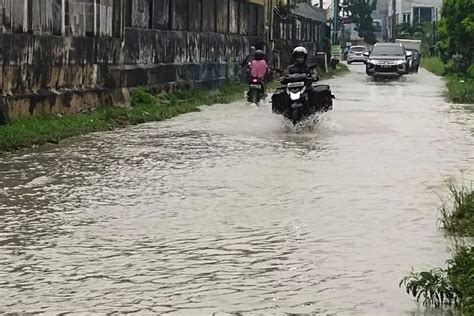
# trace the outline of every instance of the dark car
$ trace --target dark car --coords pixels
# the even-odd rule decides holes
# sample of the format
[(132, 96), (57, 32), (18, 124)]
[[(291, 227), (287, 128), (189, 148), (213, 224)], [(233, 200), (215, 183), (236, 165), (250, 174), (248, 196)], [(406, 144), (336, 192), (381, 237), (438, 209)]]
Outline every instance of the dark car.
[(421, 53), (417, 50), (406, 50), (412, 53), (412, 55), (410, 59), (410, 70), (408, 71), (418, 73), (419, 68), (421, 63)]
[(399, 77), (409, 73), (409, 68), (407, 56), (411, 56), (411, 52), (407, 53), (403, 45), (398, 43), (376, 43), (366, 63), (366, 72), (368, 76), (385, 77)]

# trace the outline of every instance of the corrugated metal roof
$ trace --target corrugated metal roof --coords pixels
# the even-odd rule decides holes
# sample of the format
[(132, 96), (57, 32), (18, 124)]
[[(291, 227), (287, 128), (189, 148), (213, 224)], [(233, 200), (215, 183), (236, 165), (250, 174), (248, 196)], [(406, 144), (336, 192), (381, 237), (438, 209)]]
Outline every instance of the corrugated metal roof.
[(313, 6), (307, 3), (300, 3), (295, 5), (297, 6), (291, 10), (291, 13), (299, 16), (317, 21), (324, 23), (326, 23), (326, 11), (319, 8)]

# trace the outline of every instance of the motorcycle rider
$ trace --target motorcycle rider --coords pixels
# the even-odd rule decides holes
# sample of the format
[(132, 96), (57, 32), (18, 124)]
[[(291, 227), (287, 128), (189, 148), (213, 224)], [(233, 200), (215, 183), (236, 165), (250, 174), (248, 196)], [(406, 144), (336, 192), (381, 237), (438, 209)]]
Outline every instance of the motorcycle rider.
[(251, 63), (254, 59), (256, 49), (255, 46), (251, 46), (250, 48), (250, 52), (246, 57), (241, 63), (240, 65), (241, 67), (241, 72), (245, 77), (248, 81), (249, 73), (249, 68)]
[(289, 74), (306, 74), (311, 75), (314, 68), (311, 67), (307, 65), (308, 53), (308, 52), (305, 47), (299, 46), (294, 49), (292, 54), (293, 60), (293, 64), (292, 64), (288, 67), (287, 72)]
[(254, 55), (254, 59), (250, 64), (250, 79), (258, 79), (262, 84), (263, 88), (262, 90), (264, 97), (266, 97), (265, 78), (267, 76), (269, 69), (268, 65), (265, 59), (265, 53), (261, 50), (256, 50)]

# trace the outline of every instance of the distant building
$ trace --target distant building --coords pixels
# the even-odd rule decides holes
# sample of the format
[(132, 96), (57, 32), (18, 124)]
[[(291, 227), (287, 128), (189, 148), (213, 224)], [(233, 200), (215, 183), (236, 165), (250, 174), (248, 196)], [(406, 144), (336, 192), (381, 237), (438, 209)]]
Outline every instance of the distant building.
[(378, 41), (386, 40), (388, 37), (389, 14), (389, 5), (391, 0), (377, 0), (376, 8), (372, 14), (372, 17), (374, 21), (374, 25), (376, 30), (376, 37)]
[(310, 0), (266, 0), (267, 4), (266, 8), (269, 15), (269, 20), (267, 24), (269, 29), (267, 38), (268, 46), (273, 51), (273, 65), (276, 67), (286, 67), (290, 61), (292, 49), (297, 46), (305, 46), (308, 50), (310, 58), (314, 57), (317, 51), (322, 51), (322, 39), (329, 36), (329, 28), (327, 25), (327, 11), (312, 5)]
[(398, 24), (404, 23), (415, 24), (435, 21), (439, 19), (443, 2), (443, 0), (389, 0), (390, 2), (388, 8), (388, 36), (393, 38), (394, 27)]

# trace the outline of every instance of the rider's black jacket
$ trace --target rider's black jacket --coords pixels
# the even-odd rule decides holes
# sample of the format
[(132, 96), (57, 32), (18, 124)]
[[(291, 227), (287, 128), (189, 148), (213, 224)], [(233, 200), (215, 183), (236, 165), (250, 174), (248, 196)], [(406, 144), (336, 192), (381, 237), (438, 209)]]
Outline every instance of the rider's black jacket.
[(312, 70), (308, 65), (304, 64), (300, 64), (294, 63), (295, 64), (291, 64), (287, 69), (287, 73), (290, 74), (298, 74), (296, 73), (302, 74), (306, 74), (311, 75), (312, 71)]

